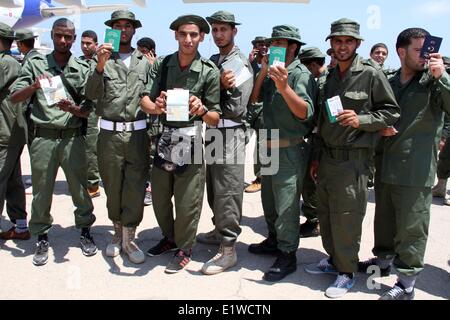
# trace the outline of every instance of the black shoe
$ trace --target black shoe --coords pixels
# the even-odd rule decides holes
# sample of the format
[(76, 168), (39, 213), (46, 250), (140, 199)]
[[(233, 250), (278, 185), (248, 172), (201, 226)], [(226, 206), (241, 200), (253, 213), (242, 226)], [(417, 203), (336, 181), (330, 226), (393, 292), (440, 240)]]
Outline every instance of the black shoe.
[(191, 253), (187, 253), (182, 250), (178, 250), (177, 252), (167, 266), (166, 265), (165, 273), (172, 274), (176, 273), (182, 270), (190, 261)]
[(40, 241), (36, 243), (37, 248), (35, 253), (33, 257), (33, 264), (37, 266), (42, 266), (46, 264), (48, 260), (48, 256), (49, 242), (45, 240), (40, 240)]
[(379, 299), (380, 300), (413, 300), (415, 295), (414, 287), (410, 293), (407, 292), (402, 284), (398, 282), (398, 283), (395, 284), (393, 288), (383, 294)]
[[(377, 266), (375, 258), (372, 258), (365, 261), (361, 261), (357, 263), (358, 271), (359, 272), (364, 273), (368, 273), (368, 272), (368, 268), (372, 266)], [(386, 277), (390, 276), (391, 270), (391, 266), (390, 266), (386, 268), (380, 268), (380, 276), (382, 277)], [(374, 271), (370, 272), (369, 273), (371, 273), (372, 275), (373, 272)]]
[(319, 223), (320, 222), (316, 221), (307, 220), (306, 222), (300, 225), (300, 238), (316, 237), (320, 236), (320, 228)]
[(272, 238), (269, 237), (260, 243), (255, 244), (251, 244), (248, 248), (248, 252), (255, 254), (261, 254), (276, 255), (280, 252), (279, 251), (277, 247), (277, 241)]
[(177, 248), (176, 244), (172, 241), (165, 237), (155, 246), (151, 248), (147, 251), (147, 255), (150, 256), (158, 256), (168, 252), (177, 250)]
[(296, 271), (297, 267), (296, 251), (288, 253), (281, 252), (278, 256), (275, 262), (269, 270), (264, 274), (263, 279), (266, 281), (273, 282), (280, 281), (288, 275)]
[(80, 237), (80, 244), (82, 252), (85, 256), (92, 256), (96, 254), (98, 250), (98, 249), (94, 241), (92, 236), (89, 234), (85, 234)]

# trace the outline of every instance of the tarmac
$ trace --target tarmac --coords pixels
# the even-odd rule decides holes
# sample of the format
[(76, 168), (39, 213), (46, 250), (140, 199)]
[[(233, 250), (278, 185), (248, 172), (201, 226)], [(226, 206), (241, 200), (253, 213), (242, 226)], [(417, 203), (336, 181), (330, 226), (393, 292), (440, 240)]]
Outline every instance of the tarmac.
[[(107, 216), (106, 197), (102, 188), (100, 197), (93, 199), (97, 220), (91, 231), (99, 250), (94, 257), (84, 257), (79, 246), (79, 231), (74, 226), (73, 206), (62, 169), (57, 175), (51, 212), (55, 222), (49, 233), (50, 249), (48, 264), (39, 268), (32, 264), (36, 238), (25, 241), (0, 241), (0, 260), (2, 265), (0, 299), (14, 300), (19, 299), (50, 299), (73, 300), (109, 299), (158, 300), (329, 300), (323, 295), (326, 289), (335, 279), (329, 275), (310, 275), (303, 270), (305, 265), (317, 262), (326, 256), (320, 237), (301, 239), (297, 255), (297, 271), (276, 284), (262, 280), (263, 273), (274, 263), (274, 257), (253, 255), (246, 250), (250, 244), (262, 241), (267, 232), (261, 204), (261, 193), (244, 194), (242, 231), (237, 244), (238, 264), (226, 272), (212, 276), (203, 275), (200, 270), (203, 264), (216, 254), (218, 247), (200, 244), (194, 247), (192, 260), (183, 271), (173, 275), (165, 274), (164, 269), (172, 256), (168, 254), (158, 257), (147, 257), (145, 263), (138, 265), (132, 264), (124, 254), (114, 259), (105, 256), (106, 246), (113, 232), (112, 226)], [(449, 300), (450, 293), (450, 207), (442, 205), (442, 199), (435, 198), (431, 210), (431, 219), (424, 271), (420, 275), (416, 284), (416, 300)], [(378, 278), (358, 273), (355, 286), (341, 300), (375, 300), (396, 282), (396, 274), (383, 278)], [(137, 231), (137, 243), (144, 252), (157, 243), (162, 236), (154, 215), (153, 206), (145, 207), (144, 218)], [(371, 188), (366, 216), (364, 220), (360, 254), (360, 259), (372, 258), (374, 206), (374, 192)], [(198, 232), (209, 232), (212, 228), (212, 213), (207, 203), (206, 192)], [(253, 179), (252, 155), (254, 136), (247, 149), (246, 182)], [(26, 147), (22, 156), (23, 180), (30, 178), (29, 156)], [(11, 225), (4, 211), (1, 226), (3, 230), (8, 230)], [(27, 194), (27, 209), (30, 213), (32, 196)], [(158, 188), (155, 181), (152, 188)]]

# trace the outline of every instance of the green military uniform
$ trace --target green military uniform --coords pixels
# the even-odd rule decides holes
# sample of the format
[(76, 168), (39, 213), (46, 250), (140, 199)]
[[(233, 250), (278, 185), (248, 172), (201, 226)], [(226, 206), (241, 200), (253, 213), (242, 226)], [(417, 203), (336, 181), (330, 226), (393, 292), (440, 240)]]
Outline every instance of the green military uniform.
[(389, 80), (401, 109), (401, 119), (394, 125), (398, 132), (394, 137), (383, 138), (381, 160), (378, 164), (377, 171), (380, 182), (376, 188), (375, 241), (374, 254), (385, 259), (395, 258), (394, 265), (401, 275), (410, 276), (416, 276), (424, 267), (424, 257), (428, 231), (432, 198), (431, 189), (433, 185), (436, 172), (436, 162), (439, 142), (443, 125), (444, 111), (450, 113), (450, 75), (445, 72), (439, 80), (435, 80), (428, 71), (419, 72), (406, 85), (400, 82), (401, 71)]
[[(188, 253), (194, 244), (199, 220), (202, 208), (205, 182), (205, 164), (193, 163), (187, 165), (186, 170), (180, 174), (166, 171), (155, 166), (152, 171), (152, 181), (157, 183), (152, 191), (154, 211), (159, 225), (164, 236), (174, 241), (177, 247)], [(207, 59), (201, 57), (198, 53), (188, 68), (184, 70), (180, 69), (177, 51), (169, 57), (166, 65), (167, 77), (165, 87), (167, 89), (179, 88), (189, 90), (190, 94), (199, 97), (209, 111), (220, 113), (220, 74), (214, 63)], [(188, 15), (180, 17), (171, 24), (171, 30), (177, 30), (179, 25), (187, 23), (195, 23), (206, 33), (210, 32), (208, 24), (202, 17)], [(162, 62), (158, 59), (153, 66), (154, 79), (150, 91), (150, 98), (154, 101), (160, 94), (161, 89)], [(161, 115), (160, 120), (164, 130), (172, 130), (176, 128), (191, 128), (198, 125), (193, 123), (203, 121), (199, 116), (191, 117), (188, 122), (168, 122), (165, 115)], [(174, 215), (172, 198), (174, 196), (176, 217)]]
[[(324, 100), (319, 114), (318, 127), (320, 137), (323, 141), (323, 149), (318, 172), (318, 182), (317, 186), (318, 202), (317, 210), (319, 218), (323, 246), (338, 271), (344, 273), (353, 273), (357, 271), (357, 266), (362, 224), (367, 204), (367, 185), (369, 170), (369, 163), (378, 139), (378, 131), (395, 123), (399, 116), (399, 109), (386, 77), (379, 68), (377, 69), (369, 62), (356, 55), (350, 67), (341, 79), (339, 65), (330, 71), (324, 86)], [(360, 124), (358, 129), (348, 126), (342, 126), (338, 123), (331, 123), (328, 118), (325, 104), (326, 100), (339, 95), (344, 109), (349, 110), (354, 110), (357, 115)], [(359, 35), (359, 24), (347, 19), (342, 19), (332, 24), (332, 33), (326, 39), (336, 36), (350, 36), (356, 39), (363, 40)]]
[[(9, 99), (11, 85), (18, 77), (20, 70), (20, 64), (6, 52), (0, 52), (0, 216), (3, 211), (5, 200), (7, 204), (7, 213), (11, 222), (16, 223), (16, 220), (26, 219), (27, 215), (25, 205), (25, 192), (22, 180), (20, 157), (24, 145), (26, 141), (26, 125), (21, 104), (12, 104)], [(14, 39), (14, 33), (11, 28), (0, 22), (0, 38)]]
[[(86, 139), (86, 153), (88, 169), (87, 172), (87, 188), (93, 188), (98, 187), (100, 182), (100, 176), (98, 167), (97, 150), (97, 144), (99, 131), (98, 126), (99, 116), (95, 112), (91, 112), (87, 120)], [(88, 60), (83, 55), (80, 59), (87, 62), (91, 65), (91, 70), (94, 69), (97, 62), (96, 57)]]
[[(296, 252), (299, 244), (299, 217), (300, 211), (299, 202), (302, 189), (302, 182), (304, 178), (308, 156), (303, 138), (311, 131), (311, 124), (317, 92), (316, 82), (306, 67), (296, 58), (287, 67), (289, 85), (297, 95), (301, 97), (308, 105), (307, 117), (304, 121), (296, 117), (289, 108), (282, 95), (278, 92), (274, 81), (268, 77), (264, 81), (261, 93), (263, 98), (263, 113), (265, 127), (268, 131), (268, 146), (277, 145), (276, 137), (272, 138), (273, 130), (279, 130), (279, 144), (283, 146), (278, 149), (279, 155), (279, 168), (277, 172), (269, 174), (262, 171), (262, 185), (261, 196), (265, 219), (267, 223), (270, 239), (276, 239), (278, 248), (281, 252), (288, 253)], [(292, 39), (303, 45), (297, 28), (285, 25), (274, 27), (271, 40), (279, 38), (286, 39)], [(270, 150), (273, 158), (276, 150)]]
[[(34, 235), (41, 235), (48, 232), (53, 220), (50, 214), (50, 210), (55, 180), (59, 167), (63, 168), (75, 208), (75, 221), (77, 228), (91, 227), (95, 220), (92, 202), (86, 190), (86, 168), (85, 141), (81, 131), (82, 120), (70, 113), (62, 111), (55, 105), (48, 105), (43, 90), (37, 90), (33, 99), (33, 106), (31, 117), (36, 126), (35, 131), (36, 136), (31, 146), (31, 161), (33, 192), (33, 198), (31, 211), (30, 230)], [(28, 60), (11, 90), (15, 91), (29, 86), (35, 83), (37, 77), (43, 74), (54, 76), (60, 75), (64, 76), (71, 89), (64, 84), (68, 98), (73, 101), (80, 100), (83, 107), (91, 108), (90, 101), (83, 100), (85, 86), (89, 71), (89, 65), (75, 57), (71, 56), (66, 66), (62, 69), (56, 62), (53, 53), (45, 56), (38, 55)]]
[[(107, 197), (108, 216), (110, 220), (127, 228), (135, 228), (142, 222), (144, 206), (145, 186), (147, 179), (149, 160), (149, 139), (147, 133), (147, 116), (140, 108), (140, 95), (149, 81), (149, 75), (151, 66), (146, 58), (137, 50), (133, 50), (129, 68), (122, 61), (118, 53), (113, 53), (110, 59), (105, 66), (104, 71), (101, 75), (95, 70), (89, 78), (87, 86), (87, 94), (93, 99), (97, 99), (96, 114), (101, 117), (97, 148), (98, 156), (98, 166)], [(136, 27), (141, 24), (136, 21), (133, 14), (133, 21)], [(108, 26), (113, 22), (108, 21)]]
[(444, 123), (444, 127), (442, 131), (442, 138), (446, 140), (443, 149), (439, 153), (439, 158), (437, 166), (437, 175), (438, 179), (448, 179), (450, 176), (450, 119), (450, 115), (445, 115)]
[[(223, 246), (233, 246), (241, 232), (240, 223), (242, 216), (245, 160), (245, 126), (244, 121), (248, 103), (253, 87), (253, 77), (236, 87), (220, 90), (220, 106), (222, 114), (217, 128), (208, 128), (206, 134), (216, 135), (220, 136), (223, 146), (223, 154), (219, 155), (216, 153), (212, 163), (206, 163), (206, 183), (208, 202), (214, 214), (213, 220), (217, 230), (220, 234)], [(239, 47), (235, 47), (224, 57), (219, 54), (213, 55), (210, 59), (220, 70), (227, 61), (239, 59), (249, 72), (253, 72), (248, 59), (240, 52)], [(240, 24), (235, 21), (234, 15), (224, 11), (220, 11), (206, 18), (210, 24), (220, 23)]]

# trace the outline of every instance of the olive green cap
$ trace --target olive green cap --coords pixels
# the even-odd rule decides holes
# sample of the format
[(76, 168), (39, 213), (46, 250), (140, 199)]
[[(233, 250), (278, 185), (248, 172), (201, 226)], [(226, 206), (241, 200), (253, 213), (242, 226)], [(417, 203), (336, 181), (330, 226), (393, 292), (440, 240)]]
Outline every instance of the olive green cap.
[(28, 29), (18, 29), (15, 34), (17, 42), (18, 41), (23, 41), (36, 38), (38, 36), (34, 34), (32, 30)]
[(177, 31), (180, 26), (186, 24), (193, 24), (197, 25), (200, 29), (200, 31), (206, 33), (207, 35), (210, 31), (210, 28), (208, 22), (202, 17), (197, 15), (189, 14), (188, 15), (184, 15), (179, 17), (171, 23), (170, 28), (172, 30)]
[(11, 39), (16, 39), (15, 35), (14, 37), (14, 32), (11, 27), (4, 23), (0, 22), (0, 38)]
[(258, 36), (253, 40), (251, 41), (253, 42), (251, 42), (254, 47), (257, 43), (263, 42), (267, 42), (267, 38), (262, 36)]
[(234, 14), (231, 13), (226, 11), (218, 11), (214, 13), (209, 17), (206, 17), (206, 19), (210, 24), (217, 23), (227, 23), (233, 25), (241, 25), (241, 23), (236, 22)]
[(360, 24), (355, 21), (345, 18), (343, 18), (336, 21), (331, 24), (331, 31), (330, 35), (325, 39), (327, 40), (333, 37), (340, 36), (347, 36), (352, 37), (358, 40), (365, 40), (361, 37), (360, 32)]
[(315, 47), (308, 47), (303, 49), (302, 49), (299, 54), (300, 61), (301, 60), (315, 59), (320, 58), (318, 59), (326, 58), (326, 55), (321, 52), (319, 48)]
[(112, 27), (114, 22), (121, 20), (127, 20), (131, 21), (136, 29), (142, 27), (142, 25), (140, 21), (135, 18), (135, 14), (130, 11), (126, 10), (119, 10), (114, 12), (113, 12), (111, 16), (111, 19), (105, 22), (105, 25)]
[(272, 42), (273, 40), (280, 39), (285, 39), (292, 40), (297, 42), (301, 45), (305, 45), (306, 43), (301, 42), (301, 37), (298, 28), (295, 27), (290, 25), (279, 25), (274, 27), (273, 28), (271, 38), (267, 39), (267, 42)]

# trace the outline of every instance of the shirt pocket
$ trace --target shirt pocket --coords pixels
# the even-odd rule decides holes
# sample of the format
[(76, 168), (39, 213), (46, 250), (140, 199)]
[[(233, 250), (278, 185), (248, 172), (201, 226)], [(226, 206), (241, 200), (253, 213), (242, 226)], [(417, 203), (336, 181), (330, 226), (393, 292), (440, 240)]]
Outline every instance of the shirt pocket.
[(104, 74), (104, 80), (105, 96), (107, 100), (109, 100), (120, 96), (121, 94), (121, 82), (119, 76), (116, 72), (112, 71), (105, 71)]
[(343, 108), (346, 109), (353, 110), (357, 112), (365, 110), (369, 97), (367, 93), (363, 91), (348, 91), (344, 93), (343, 106)]

